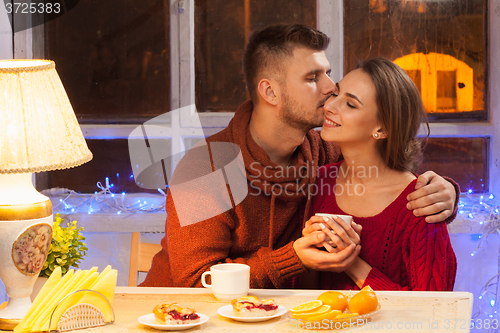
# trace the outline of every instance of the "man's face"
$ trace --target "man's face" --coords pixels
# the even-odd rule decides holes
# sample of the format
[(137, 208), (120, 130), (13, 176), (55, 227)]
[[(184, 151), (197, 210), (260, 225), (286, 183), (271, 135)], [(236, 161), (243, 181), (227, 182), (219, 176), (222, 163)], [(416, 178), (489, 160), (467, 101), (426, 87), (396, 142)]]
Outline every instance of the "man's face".
[(281, 100), (280, 117), (283, 122), (294, 128), (302, 130), (306, 132), (312, 128), (323, 125), (324, 113), (323, 105), (335, 88), (335, 84), (330, 78), (330, 65), (323, 51), (317, 51), (301, 47), (296, 47), (293, 52), (293, 57), (286, 60), (284, 65), (285, 73), (284, 82), (280, 84), (281, 90)]

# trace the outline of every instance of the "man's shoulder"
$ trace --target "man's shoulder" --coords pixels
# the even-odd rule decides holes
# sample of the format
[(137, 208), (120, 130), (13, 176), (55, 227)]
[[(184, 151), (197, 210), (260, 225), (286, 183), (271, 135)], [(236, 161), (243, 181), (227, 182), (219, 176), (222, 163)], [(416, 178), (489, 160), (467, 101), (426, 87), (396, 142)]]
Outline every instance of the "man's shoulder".
[(235, 140), (231, 139), (230, 131), (228, 127), (227, 127), (212, 135), (205, 138), (206, 142), (232, 142)]

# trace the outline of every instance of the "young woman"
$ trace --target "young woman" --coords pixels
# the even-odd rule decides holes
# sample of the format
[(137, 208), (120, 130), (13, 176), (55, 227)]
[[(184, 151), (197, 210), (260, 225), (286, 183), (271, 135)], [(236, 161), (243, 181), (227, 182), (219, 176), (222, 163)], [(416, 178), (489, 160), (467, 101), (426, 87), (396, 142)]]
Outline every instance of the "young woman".
[[(344, 161), (319, 168), (317, 183), (318, 194), (313, 198), (312, 213), (327, 213), (353, 215), (353, 228), (359, 235), (353, 235), (352, 230), (338, 216), (333, 219), (311, 216), (303, 231), (304, 235), (314, 232), (325, 232), (330, 239), (324, 246), (331, 252), (345, 249), (349, 242), (360, 243), (361, 252), (352, 265), (342, 273), (322, 272), (320, 284), (325, 289), (357, 289), (369, 285), (376, 290), (452, 290), (456, 273), (456, 258), (452, 248), (445, 222), (429, 224), (421, 217), (415, 217), (407, 207), (407, 196), (415, 189), (416, 179), (415, 173), (420, 155), (420, 146), (416, 136), (423, 119), (428, 126), (419, 92), (411, 80), (403, 70), (387, 59), (377, 58), (365, 62), (344, 77), (338, 84), (335, 92), (325, 105), (325, 115), (321, 136), (326, 141), (334, 141), (340, 145)], [(352, 231), (348, 235), (344, 229)]]

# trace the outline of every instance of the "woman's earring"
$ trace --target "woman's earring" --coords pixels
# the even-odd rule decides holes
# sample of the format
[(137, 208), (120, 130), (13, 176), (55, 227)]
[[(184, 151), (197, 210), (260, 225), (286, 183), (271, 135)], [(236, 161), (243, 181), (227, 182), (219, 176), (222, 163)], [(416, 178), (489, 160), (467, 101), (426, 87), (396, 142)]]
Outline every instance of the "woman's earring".
[(375, 139), (379, 138), (379, 134), (378, 133), (374, 133), (376, 134), (373, 134), (374, 138), (377, 138)]

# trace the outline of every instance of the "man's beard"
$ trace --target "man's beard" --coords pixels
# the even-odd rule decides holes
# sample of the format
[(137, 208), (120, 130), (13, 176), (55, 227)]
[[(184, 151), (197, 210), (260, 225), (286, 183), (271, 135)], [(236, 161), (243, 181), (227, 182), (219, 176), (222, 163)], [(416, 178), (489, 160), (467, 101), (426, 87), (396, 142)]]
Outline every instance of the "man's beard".
[[(323, 122), (323, 117), (318, 120), (313, 118), (317, 115), (308, 115), (306, 110), (301, 109), (297, 102), (291, 100), (285, 91), (283, 94), (283, 105), (280, 111), (280, 119), (286, 124), (294, 128), (302, 131), (307, 132), (313, 128), (322, 126)], [(323, 101), (318, 107), (324, 103)]]

